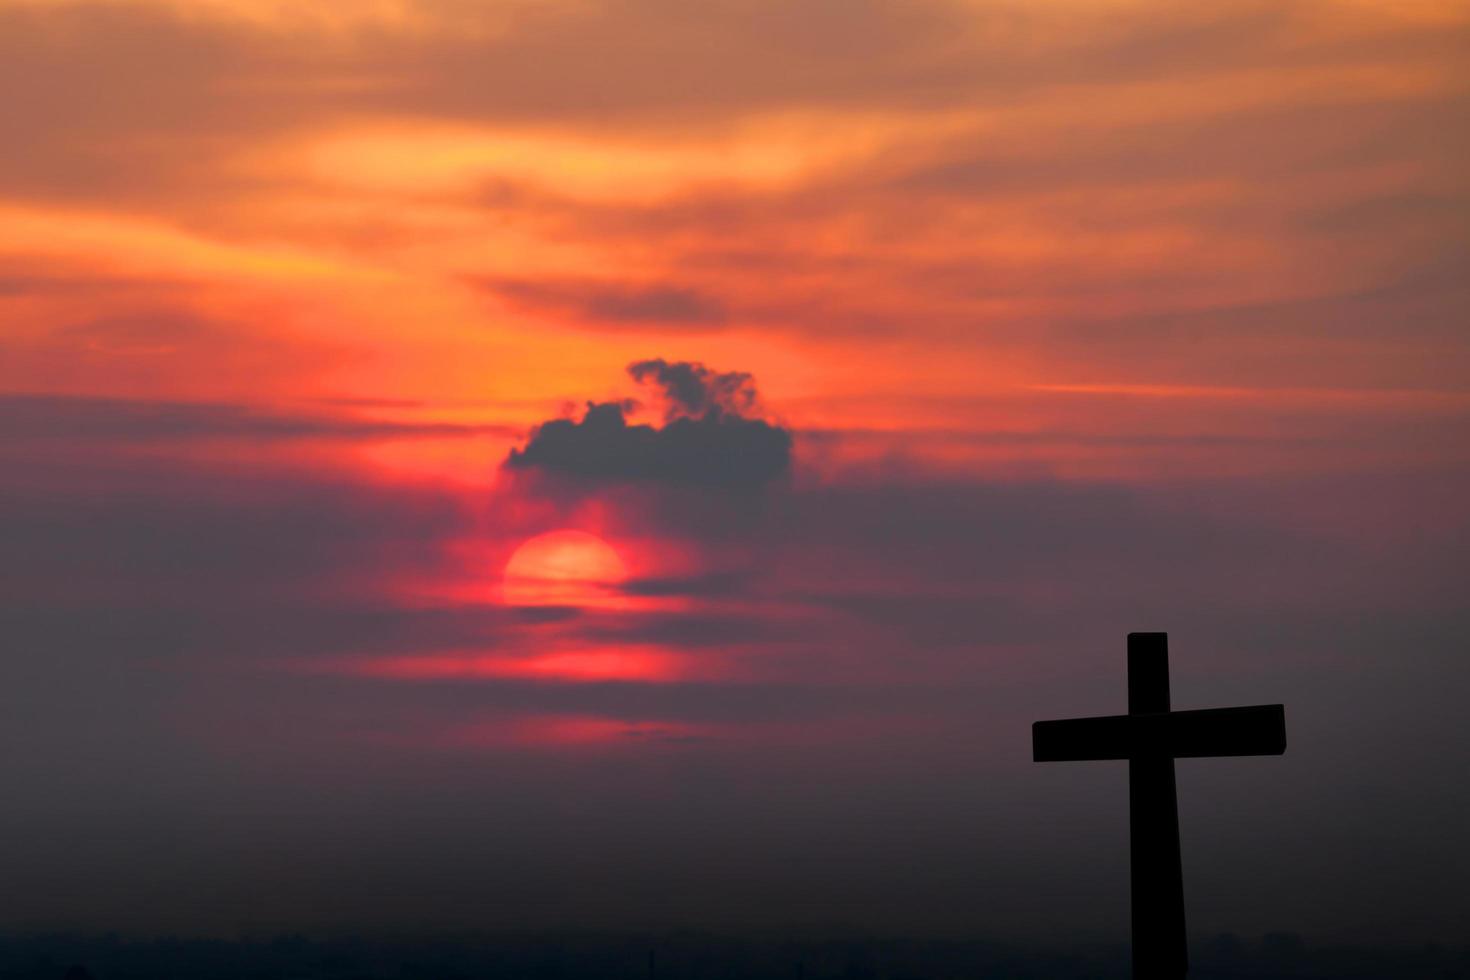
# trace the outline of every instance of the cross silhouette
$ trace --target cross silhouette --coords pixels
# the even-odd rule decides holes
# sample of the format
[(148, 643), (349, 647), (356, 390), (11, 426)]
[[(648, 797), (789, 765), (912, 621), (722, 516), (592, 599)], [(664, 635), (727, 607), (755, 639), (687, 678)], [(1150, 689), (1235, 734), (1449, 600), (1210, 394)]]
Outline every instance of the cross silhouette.
[(1284, 706), (1278, 704), (1188, 711), (1170, 711), (1167, 633), (1128, 633), (1128, 714), (1033, 723), (1033, 761), (1129, 760), (1133, 973), (1135, 980), (1177, 980), (1187, 973), (1183, 887), (1174, 763), (1175, 758), (1282, 754), (1285, 750)]

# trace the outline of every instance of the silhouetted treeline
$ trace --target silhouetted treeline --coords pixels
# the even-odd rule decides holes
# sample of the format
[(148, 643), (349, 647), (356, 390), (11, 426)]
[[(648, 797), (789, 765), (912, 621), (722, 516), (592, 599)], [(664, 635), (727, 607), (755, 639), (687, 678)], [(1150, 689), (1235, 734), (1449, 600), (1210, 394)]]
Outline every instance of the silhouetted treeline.
[[(0, 980), (991, 980), (1121, 980), (1129, 975), (1128, 949), (1123, 945), (1081, 945), (1058, 949), (987, 942), (848, 937), (839, 939), (741, 938), (685, 933), (668, 935), (524, 934), (474, 938), (399, 940), (351, 939), (314, 940), (298, 936), (239, 940), (161, 939), (144, 940), (68, 935), (0, 936)], [(1226, 934), (1191, 947), (1191, 977), (1197, 980), (1457, 980), (1470, 980), (1470, 948), (1314, 946), (1287, 932), (1246, 940)]]

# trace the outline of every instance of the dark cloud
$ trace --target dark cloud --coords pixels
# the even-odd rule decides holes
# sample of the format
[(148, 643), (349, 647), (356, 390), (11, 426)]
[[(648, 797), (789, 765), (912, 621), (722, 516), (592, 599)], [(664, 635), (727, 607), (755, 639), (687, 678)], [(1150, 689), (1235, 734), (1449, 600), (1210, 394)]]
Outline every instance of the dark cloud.
[(524, 448), (512, 450), (504, 463), (510, 470), (532, 470), (581, 484), (614, 484), (632, 481), (734, 491), (750, 491), (766, 486), (790, 473), (792, 436), (784, 427), (750, 416), (759, 406), (752, 376), (744, 373), (711, 371), (702, 364), (659, 360), (639, 361), (628, 368), (632, 378), (658, 387), (667, 413), (663, 427), (628, 423), (629, 402), (589, 402), (583, 418), (551, 420), (536, 428)]
[(735, 416), (748, 416), (758, 410), (758, 397), (752, 376), (744, 372), (715, 372), (699, 363), (669, 362), (661, 358), (636, 362), (628, 367), (629, 374), (637, 381), (656, 385), (662, 392), (666, 402), (669, 419)]
[(729, 571), (716, 571), (696, 575), (635, 578), (620, 584), (620, 591), (629, 595), (649, 597), (679, 597), (722, 598), (741, 594), (748, 586), (748, 574)]

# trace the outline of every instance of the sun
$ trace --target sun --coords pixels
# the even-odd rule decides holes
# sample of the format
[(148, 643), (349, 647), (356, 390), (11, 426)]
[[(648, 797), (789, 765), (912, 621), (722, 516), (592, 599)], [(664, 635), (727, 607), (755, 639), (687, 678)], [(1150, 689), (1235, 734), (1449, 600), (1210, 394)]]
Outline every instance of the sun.
[(508, 605), (521, 606), (565, 605), (574, 606), (606, 605), (618, 598), (614, 588), (628, 577), (626, 566), (616, 551), (598, 536), (579, 530), (561, 530), (539, 535), (523, 543), (513, 554), (505, 567), (502, 588), (503, 599)]

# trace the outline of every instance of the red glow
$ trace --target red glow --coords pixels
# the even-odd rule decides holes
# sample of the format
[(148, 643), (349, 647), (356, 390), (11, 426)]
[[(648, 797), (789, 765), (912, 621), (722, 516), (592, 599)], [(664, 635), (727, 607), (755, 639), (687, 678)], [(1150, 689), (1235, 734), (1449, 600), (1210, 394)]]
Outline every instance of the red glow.
[(610, 647), (606, 648), (549, 653), (525, 657), (509, 657), (495, 654), (459, 653), (375, 659), (353, 663), (349, 671), (363, 675), (405, 680), (492, 679), (498, 678), (563, 682), (629, 681), (648, 682), (670, 682), (690, 676), (685, 659), (665, 650)]

